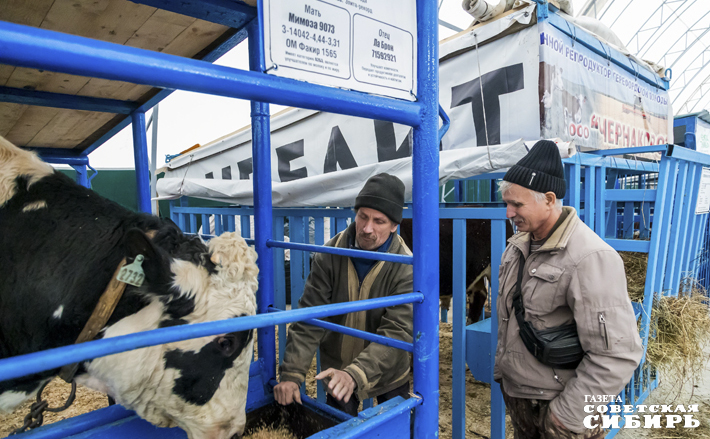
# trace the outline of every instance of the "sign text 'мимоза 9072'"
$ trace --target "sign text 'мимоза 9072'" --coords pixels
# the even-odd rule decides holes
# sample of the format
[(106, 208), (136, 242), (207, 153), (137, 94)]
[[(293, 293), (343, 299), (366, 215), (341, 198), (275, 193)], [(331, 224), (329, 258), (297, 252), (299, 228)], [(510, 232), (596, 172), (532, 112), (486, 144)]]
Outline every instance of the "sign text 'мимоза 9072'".
[(412, 100), (416, 90), (416, 14), (414, 2), (407, 0), (264, 0), (264, 32), (267, 69), (270, 74), (316, 83)]

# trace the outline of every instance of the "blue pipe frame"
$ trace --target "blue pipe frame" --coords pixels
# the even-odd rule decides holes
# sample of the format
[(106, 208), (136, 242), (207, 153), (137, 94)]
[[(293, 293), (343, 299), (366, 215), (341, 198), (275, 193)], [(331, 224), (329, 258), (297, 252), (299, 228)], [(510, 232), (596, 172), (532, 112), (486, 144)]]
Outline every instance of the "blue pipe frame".
[(289, 312), (263, 314), (210, 322), (162, 328), (106, 339), (97, 340), (4, 359), (0, 359), (0, 382), (60, 367), (64, 365), (144, 347), (221, 334), (235, 332), (316, 318), (321, 318), (361, 311), (410, 303), (417, 303), (424, 300), (424, 295), (420, 293), (408, 293), (389, 297), (334, 304), (288, 311)]
[[(221, 321), (167, 328), (86, 343), (0, 360), (0, 381), (56, 368), (66, 364), (143, 347), (200, 337), (255, 328), (259, 329), (259, 351), (268, 376), (275, 378), (274, 325), (413, 302), (414, 340), (410, 350), (414, 353), (413, 373), (415, 398), (406, 401), (406, 411), (415, 406), (414, 438), (438, 438), (439, 365), (438, 326), (438, 168), (439, 120), (438, 85), (438, 10), (436, 0), (417, 0), (417, 101), (411, 102), (322, 86), (264, 74), (263, 43), (261, 27), (263, 4), (258, 0), (258, 19), (249, 25), (250, 72), (193, 60), (0, 21), (0, 63), (100, 78), (251, 100), (254, 168), (255, 218), (255, 245), (261, 270), (258, 304), (259, 315)], [(267, 313), (273, 303), (273, 258), (271, 184), (269, 106), (267, 102), (401, 123), (413, 127), (413, 195), (414, 241), (418, 250), (411, 259), (414, 269), (414, 292), (385, 298), (335, 304), (278, 313)], [(150, 212), (145, 110), (141, 107), (131, 113), (140, 210)]]
[(152, 211), (151, 206), (150, 183), (150, 173), (148, 163), (145, 113), (141, 111), (136, 111), (131, 114), (132, 121), (133, 135), (134, 158), (137, 187), (137, 199), (139, 211), (150, 214)]
[[(273, 252), (267, 244), (273, 237), (273, 232), (271, 224), (273, 215), (271, 197), (272, 190), (271, 175), (270, 111), (268, 103), (251, 101), (253, 180), (255, 237), (255, 248), (260, 262), (259, 283), (259, 293), (257, 297), (258, 313), (265, 314), (274, 304)], [(261, 72), (265, 70), (263, 34), (260, 30), (260, 23), (263, 23), (263, 6), (260, 0), (257, 17), (248, 25), (249, 65), (252, 71)], [(271, 379), (276, 379), (276, 359), (275, 326), (258, 329), (258, 347), (259, 357), (264, 358), (267, 377)]]
[(324, 86), (217, 65), (204, 61), (183, 58), (178, 56), (141, 49), (0, 21), (0, 44), (4, 48), (0, 55), (0, 63), (18, 66), (127, 82), (249, 100), (377, 119), (418, 127), (422, 121), (423, 106), (418, 102), (409, 102)]

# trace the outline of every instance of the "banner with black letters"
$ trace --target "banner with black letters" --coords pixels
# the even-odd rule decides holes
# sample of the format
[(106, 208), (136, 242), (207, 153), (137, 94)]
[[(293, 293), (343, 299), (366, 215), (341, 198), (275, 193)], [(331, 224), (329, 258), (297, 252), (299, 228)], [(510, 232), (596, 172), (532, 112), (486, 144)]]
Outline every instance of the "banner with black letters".
[[(526, 153), (524, 149), (508, 156), (498, 164), (491, 162), (484, 166), (468, 166), (484, 155), (488, 156), (492, 146), (516, 144), (519, 139), (533, 141), (542, 138), (557, 138), (564, 142), (579, 141), (579, 137), (570, 134), (570, 123), (575, 122), (574, 132), (579, 132), (579, 119), (590, 123), (589, 106), (583, 108), (581, 115), (569, 106), (566, 118), (554, 119), (549, 107), (564, 111), (564, 102), (548, 101), (545, 91), (552, 87), (558, 99), (563, 94), (545, 70), (545, 64), (558, 65), (556, 80), (570, 93), (572, 82), (586, 91), (586, 96), (593, 96), (597, 81), (586, 78), (583, 65), (567, 57), (551, 54), (547, 42), (552, 35), (564, 43), (566, 36), (531, 22), (535, 6), (521, 9), (501, 19), (457, 35), (440, 43), (440, 104), (451, 120), (450, 128), (440, 143), (442, 168), (440, 182), (452, 177), (464, 178), (510, 166)], [(395, 162), (412, 156), (412, 131), (410, 127), (381, 121), (301, 109), (289, 109), (271, 118), (271, 179), (286, 195), (275, 194), (274, 206), (300, 205), (288, 199), (303, 198), (301, 180), (317, 179), (322, 192), (329, 192), (328, 187), (360, 187), (372, 170), (387, 170)], [(184, 195), (243, 203), (245, 198), (231, 197), (236, 192), (226, 189), (230, 184), (249, 187), (235, 181), (253, 179), (251, 129), (246, 128), (179, 157), (168, 163), (166, 177), (158, 183), (159, 198), (173, 198)], [(663, 129), (663, 107), (650, 102), (667, 100), (667, 91), (656, 91), (644, 101), (647, 116), (651, 114), (661, 122), (652, 126), (655, 141), (672, 140), (672, 134)], [(581, 141), (583, 147), (611, 148), (608, 143)], [(634, 78), (622, 71), (618, 73), (620, 82)], [(458, 164), (470, 174), (451, 171)], [(342, 200), (342, 196), (333, 194), (331, 205)], [(458, 150), (469, 151), (463, 155), (445, 153)], [(615, 127), (613, 139), (624, 138), (624, 131), (617, 137)], [(333, 184), (320, 186), (322, 180)], [(320, 201), (327, 202), (328, 198), (318, 197)]]

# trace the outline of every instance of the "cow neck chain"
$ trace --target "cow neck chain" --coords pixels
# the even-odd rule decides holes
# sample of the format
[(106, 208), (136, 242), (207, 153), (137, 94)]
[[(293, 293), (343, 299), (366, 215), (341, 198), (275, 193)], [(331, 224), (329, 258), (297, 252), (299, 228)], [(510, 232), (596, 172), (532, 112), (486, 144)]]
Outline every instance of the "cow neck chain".
[[(126, 258), (123, 258), (114, 272), (113, 276), (99, 300), (83, 329), (75, 342), (77, 344), (92, 340), (98, 335), (99, 331), (104, 327), (110, 318), (125, 290), (126, 284), (118, 280), (117, 277), (121, 269), (127, 263)], [(79, 367), (79, 363), (74, 363), (63, 366), (60, 370), (59, 377), (68, 383), (73, 383), (74, 379)], [(153, 239), (158, 231), (151, 230), (145, 233), (148, 238)]]
[(49, 407), (49, 403), (41, 398), (43, 392), (49, 381), (44, 383), (37, 392), (36, 401), (31, 405), (29, 413), (24, 418), (23, 426), (13, 431), (10, 435), (15, 435), (24, 432), (29, 429), (34, 429), (42, 425), (44, 412), (60, 412), (70, 407), (74, 400), (76, 395), (76, 383), (73, 379), (71, 382), (71, 391), (66, 401), (63, 406), (54, 408)]

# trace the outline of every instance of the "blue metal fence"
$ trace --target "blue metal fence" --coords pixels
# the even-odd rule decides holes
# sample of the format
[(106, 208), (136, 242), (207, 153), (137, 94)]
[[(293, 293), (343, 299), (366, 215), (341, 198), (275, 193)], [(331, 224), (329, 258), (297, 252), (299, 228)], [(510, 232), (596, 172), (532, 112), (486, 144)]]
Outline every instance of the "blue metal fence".
[[(683, 275), (697, 273), (700, 265), (699, 250), (704, 238), (708, 215), (693, 215), (703, 165), (710, 164), (710, 157), (670, 145), (643, 148), (644, 152), (656, 152), (661, 156), (658, 162), (629, 160), (610, 156), (622, 153), (626, 150), (610, 150), (579, 154), (563, 161), (567, 175), (578, 176), (577, 182), (571, 180), (565, 204), (575, 207), (583, 221), (617, 250), (649, 253), (646, 291), (677, 294)], [(454, 246), (451, 258), (453, 265), (453, 327), (452, 428), (455, 437), (465, 437), (465, 369), (466, 363), (477, 380), (491, 383), (491, 437), (505, 437), (505, 410), (498, 384), (492, 381), (493, 355), (497, 342), (497, 319), (486, 319), (466, 327), (466, 251), (466, 219), (491, 219), (491, 261), (499, 261), (505, 246), (505, 207), (489, 200), (469, 200), (488, 207), (463, 207), (456, 203), (439, 209), (439, 219), (453, 219)], [(293, 248), (312, 248), (295, 242), (307, 243), (323, 237), (323, 226), (328, 220), (332, 226), (330, 237), (343, 228), (354, 213), (349, 209), (274, 209), (275, 227), (283, 234), (283, 224), (286, 219), (295, 226), (290, 232)], [(658, 384), (658, 376), (648, 363), (643, 362), (620, 395), (625, 404), (640, 405)], [(195, 224), (197, 216), (206, 214), (223, 217), (214, 222), (235, 224), (224, 216), (251, 215), (252, 209), (243, 207), (215, 209), (176, 207), (172, 211), (175, 221), (182, 225)], [(647, 345), (650, 308), (653, 298), (649, 292), (642, 303), (634, 305), (638, 317), (642, 319), (642, 335)], [(292, 293), (298, 298), (307, 272), (306, 262), (300, 274), (291, 273)], [(496, 315), (496, 298), (498, 287), (498, 264), (493, 263), (491, 285), (492, 316)], [(461, 186), (486, 179), (488, 187), (495, 186), (493, 178), (500, 178), (503, 174), (490, 174), (470, 179)], [(275, 262), (277, 282), (283, 267), (283, 256)], [(306, 226), (310, 222), (315, 222), (316, 237), (309, 237)], [(285, 289), (278, 287), (276, 302), (284, 300)], [(404, 217), (411, 218), (412, 210), (405, 210)], [(609, 439), (618, 433), (616, 428), (609, 433)], [(654, 228), (668, 232), (654, 234)], [(197, 229), (187, 229), (195, 234)]]
[[(179, 57), (0, 21), (0, 62), (12, 65), (217, 95), (251, 100), (255, 195), (253, 243), (259, 256), (260, 269), (258, 299), (259, 316), (163, 329), (65, 347), (0, 361), (0, 380), (5, 380), (87, 359), (151, 345), (258, 327), (259, 360), (253, 364), (251, 377), (266, 385), (275, 379), (275, 325), (412, 302), (415, 338), (411, 348), (413, 353), (414, 397), (373, 418), (366, 416), (345, 428), (349, 437), (363, 436), (373, 429), (409, 418), (410, 409), (415, 409), (414, 438), (433, 438), (438, 436), (438, 224), (436, 216), (438, 185), (438, 13), (436, 0), (417, 0), (417, 101), (409, 102), (307, 83), (264, 74), (263, 45), (261, 27), (263, 6), (259, 0), (258, 17), (249, 25), (250, 72)], [(273, 313), (274, 291), (282, 286), (272, 276), (274, 259), (281, 252), (274, 247), (297, 249), (297, 244), (278, 244), (272, 224), (269, 107), (267, 102), (401, 123), (413, 127), (413, 200), (415, 223), (413, 234), (418, 250), (408, 262), (414, 265), (414, 292), (384, 300), (376, 299)], [(150, 212), (147, 184), (147, 163), (144, 109), (138, 109), (133, 114), (140, 208)], [(221, 214), (215, 224), (218, 233), (236, 228), (235, 219)], [(197, 217), (189, 217), (178, 222), (182, 228), (197, 226)], [(294, 251), (294, 262), (305, 268), (307, 258), (299, 251)], [(269, 401), (268, 392), (256, 392), (251, 382), (249, 394)], [(410, 431), (392, 429), (394, 437), (410, 437)], [(294, 217), (293, 230), (300, 230)], [(318, 246), (304, 250), (323, 251)], [(343, 224), (335, 219), (336, 230)], [(106, 418), (101, 413), (91, 419)], [(368, 251), (360, 257), (371, 257)]]

